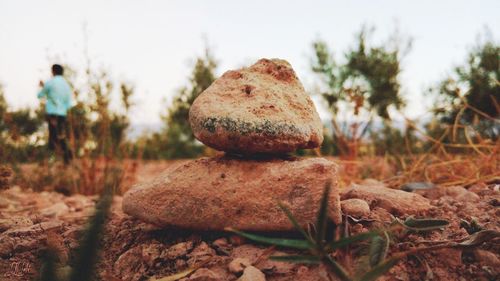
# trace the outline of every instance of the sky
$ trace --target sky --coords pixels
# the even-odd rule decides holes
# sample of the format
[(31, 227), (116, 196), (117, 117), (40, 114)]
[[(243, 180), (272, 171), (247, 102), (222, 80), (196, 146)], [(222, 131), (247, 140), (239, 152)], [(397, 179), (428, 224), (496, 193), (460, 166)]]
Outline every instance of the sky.
[[(415, 118), (425, 115), (433, 101), (422, 93), (450, 72), (452, 67), (464, 62), (468, 51), (477, 43), (480, 34), (489, 33), (497, 41), (500, 34), (500, 1), (427, 1), (375, 0), (327, 1), (259, 0), (255, 1), (217, 0), (208, 1), (98, 0), (73, 1), (69, 0), (0, 0), (0, 82), (3, 86), (8, 103), (15, 107), (37, 106), (38, 80), (50, 78), (50, 65), (53, 60), (83, 70), (86, 64), (85, 44), (94, 69), (106, 69), (114, 79), (128, 81), (135, 85), (135, 105), (130, 116), (133, 124), (152, 124), (160, 122), (160, 113), (165, 111), (176, 90), (185, 85), (196, 56), (203, 54), (207, 41), (219, 63), (218, 76), (227, 70), (249, 65), (262, 57), (287, 59), (291, 64), (308, 91), (312, 91), (317, 82), (310, 69), (313, 40), (321, 39), (328, 43), (339, 61), (343, 53), (354, 44), (355, 35), (363, 25), (376, 27), (371, 40), (376, 44), (385, 41), (395, 29), (404, 37), (413, 39), (412, 50), (403, 58), (401, 79), (403, 95), (407, 102), (406, 115)], [(323, 117), (326, 111), (320, 108), (320, 113)]]

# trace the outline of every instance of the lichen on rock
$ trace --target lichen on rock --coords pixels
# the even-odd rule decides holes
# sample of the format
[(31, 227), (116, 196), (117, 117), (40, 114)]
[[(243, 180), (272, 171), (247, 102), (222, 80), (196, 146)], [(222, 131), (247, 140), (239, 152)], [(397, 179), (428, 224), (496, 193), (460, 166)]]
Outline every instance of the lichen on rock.
[(205, 144), (218, 150), (247, 154), (258, 153), (270, 153), (275, 154), (291, 152), (301, 148), (314, 148), (319, 147), (323, 139), (323, 127), (312, 101), (305, 91), (292, 68), (286, 61), (277, 59), (262, 59), (250, 67), (227, 72), (218, 79), (196, 99), (190, 109), (189, 120), (195, 137)]

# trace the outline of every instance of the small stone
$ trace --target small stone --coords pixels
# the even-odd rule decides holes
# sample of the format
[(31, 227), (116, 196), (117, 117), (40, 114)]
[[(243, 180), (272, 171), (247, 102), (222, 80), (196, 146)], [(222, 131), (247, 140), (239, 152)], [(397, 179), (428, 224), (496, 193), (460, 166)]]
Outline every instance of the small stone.
[(232, 259), (242, 258), (247, 259), (253, 262), (257, 260), (259, 256), (260, 256), (264, 253), (265, 249), (256, 246), (251, 244), (245, 244), (234, 248), (234, 249), (231, 254)]
[(263, 153), (281, 153), (292, 152), (300, 148), (315, 148), (320, 146), (323, 140), (323, 126), (311, 99), (303, 87), (289, 63), (279, 59), (262, 59), (250, 67), (224, 73), (220, 78), (213, 82), (211, 86), (198, 96), (190, 108), (189, 119), (195, 137), (203, 143), (215, 149), (230, 152), (236, 152), (244, 154)]
[[(255, 267), (264, 272), (274, 274), (288, 274), (293, 271), (297, 264), (291, 263), (283, 262), (266, 259), (261, 259), (258, 263), (254, 264)], [(267, 249), (248, 244), (247, 244), (234, 248), (230, 256), (234, 259), (240, 258), (249, 260), (253, 263), (257, 262), (265, 253)], [(287, 255), (286, 253), (278, 251), (274, 251), (272, 255), (274, 256)]]
[(33, 221), (26, 217), (15, 216), (17, 217), (12, 217), (1, 219), (0, 220), (0, 232), (2, 232), (10, 229), (13, 228), (25, 227), (33, 225)]
[(228, 242), (227, 238), (220, 238), (212, 242), (213, 245), (217, 247), (222, 248), (228, 247), (230, 246)]
[(369, 215), (370, 213), (370, 207), (367, 202), (361, 199), (353, 198), (354, 199), (349, 199), (341, 201), (341, 206), (343, 213), (354, 217), (365, 217)]
[(461, 186), (443, 186), (439, 187), (429, 190), (424, 190), (417, 192), (420, 194), (429, 199), (434, 200), (438, 199), (444, 196), (449, 196), (456, 199), (457, 201), (468, 202), (477, 202), (481, 197), (477, 194), (468, 190)]
[(163, 246), (162, 244), (158, 242), (153, 242), (155, 243), (148, 244), (144, 244), (142, 248), (142, 259), (145, 264), (149, 267), (153, 267), (154, 264), (160, 259), (161, 255), (161, 251)]
[(146, 271), (146, 266), (142, 260), (142, 247), (139, 245), (131, 248), (119, 256), (113, 265), (113, 272), (116, 276), (126, 280), (140, 280), (144, 275)]
[(13, 237), (32, 237), (48, 231), (53, 230), (55, 231), (60, 229), (62, 227), (63, 223), (60, 221), (46, 221), (48, 222), (43, 222), (29, 226), (17, 228), (12, 228), (4, 232), (3, 235), (7, 235)]
[(217, 281), (222, 279), (220, 275), (208, 269), (204, 268), (201, 268), (197, 270), (190, 276), (189, 280), (192, 281)]
[(216, 255), (216, 253), (214, 249), (210, 248), (208, 244), (207, 243), (202, 241), (199, 245), (194, 248), (192, 252), (191, 252), (186, 256), (190, 259), (187, 261), (190, 266), (194, 266), (197, 262), (204, 261)]
[(485, 265), (493, 268), (497, 270), (500, 270), (500, 259), (494, 253), (487, 251), (479, 249), (475, 249), (474, 251), (474, 255), (477, 261), (483, 265)]
[(48, 217), (56, 217), (56, 218), (69, 212), (69, 207), (63, 202), (58, 202), (51, 206), (40, 210), (40, 214), (43, 216)]
[(369, 185), (354, 185), (342, 191), (341, 198), (343, 200), (355, 198), (361, 199), (367, 202), (371, 208), (378, 207), (385, 209), (393, 215), (409, 215), (422, 213), (431, 209), (432, 207), (428, 199), (425, 198), (418, 194), (388, 188), (381, 185), (371, 184)]
[[(129, 215), (159, 226), (172, 226), (202, 230), (224, 230), (227, 226), (242, 230), (269, 231), (287, 231), (295, 229), (283, 211), (279, 208), (277, 201), (286, 205), (302, 226), (315, 222), (320, 201), (326, 184), (331, 181), (331, 190), (329, 200), (329, 217), (336, 223), (341, 222), (340, 207), (338, 194), (337, 165), (323, 158), (283, 159), (242, 159), (228, 156), (211, 158), (203, 158), (187, 162), (175, 169), (167, 172), (151, 182), (138, 185), (126, 193), (123, 200), (123, 211)], [(221, 172), (225, 174), (225, 178), (220, 177)]]
[(227, 238), (221, 238), (212, 242), (212, 245), (216, 250), (219, 255), (229, 255), (229, 254), (232, 249), (232, 245), (229, 243)]
[(182, 242), (174, 245), (169, 248), (166, 252), (165, 256), (169, 259), (173, 260), (183, 256), (186, 256), (188, 253), (193, 247), (193, 242), (191, 241), (187, 241), (189, 242)]
[(263, 274), (260, 270), (253, 266), (249, 266), (244, 269), (243, 274), (237, 281), (265, 281), (266, 279), (264, 273)]
[[(256, 264), (255, 265), (258, 269), (266, 273), (284, 275), (291, 274), (297, 266), (297, 264), (293, 263), (277, 261), (272, 260), (268, 259), (264, 259)], [(282, 256), (287, 255), (289, 254), (283, 252), (277, 251), (276, 251), (271, 255), (276, 256)]]
[(251, 265), (251, 263), (248, 259), (244, 258), (236, 258), (229, 263), (228, 267), (229, 271), (236, 274), (240, 274), (245, 268)]

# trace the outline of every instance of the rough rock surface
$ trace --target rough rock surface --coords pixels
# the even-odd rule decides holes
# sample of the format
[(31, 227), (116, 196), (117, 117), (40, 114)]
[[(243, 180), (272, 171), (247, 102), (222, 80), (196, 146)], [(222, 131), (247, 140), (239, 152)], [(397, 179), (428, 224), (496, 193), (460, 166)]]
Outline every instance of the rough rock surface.
[(259, 270), (256, 268), (252, 266), (249, 266), (244, 269), (243, 274), (237, 281), (266, 281), (265, 275)]
[[(273, 250), (267, 245), (259, 245), (229, 233), (188, 231), (172, 228), (159, 228), (122, 214), (120, 197), (115, 197), (106, 230), (103, 234), (101, 259), (96, 269), (97, 280), (145, 281), (152, 277), (159, 279), (184, 271), (193, 265), (208, 269), (219, 276), (221, 281), (235, 281), (241, 275), (229, 272), (229, 263), (237, 258), (246, 259), (255, 267), (265, 274), (268, 281), (289, 281), (294, 280), (307, 281), (332, 280), (326, 276), (328, 268), (322, 265), (303, 265), (267, 260), (266, 256), (287, 254), (298, 255), (303, 251), (289, 250), (285, 253)], [(22, 216), (30, 219), (34, 225), (28, 228), (12, 223), (8, 233), (0, 232), (0, 280), (18, 281), (35, 280), (41, 267), (40, 254), (47, 246), (57, 244), (58, 256), (68, 255), (60, 261), (65, 268), (76, 263), (75, 252), (81, 232), (93, 210), (95, 197), (73, 195), (69, 197), (53, 192), (40, 192), (15, 187), (0, 192), (0, 198), (8, 199), (8, 205), (0, 208), (0, 218), (5, 219)], [(429, 267), (435, 280), (498, 280), (500, 269), (498, 261), (500, 257), (499, 244), (492, 241), (471, 252), (464, 251), (461, 256), (457, 250), (422, 253), (422, 258), (429, 266), (424, 266), (415, 259), (404, 259), (379, 280), (424, 280), (429, 277)], [(500, 230), (498, 204), (500, 197), (497, 183), (467, 189), (481, 197), (474, 203), (458, 201), (449, 195), (430, 202), (435, 207), (425, 216), (446, 219), (452, 222), (446, 229), (429, 233), (407, 235), (401, 242), (404, 247), (390, 251), (404, 250), (420, 245), (418, 241), (438, 241), (464, 239), (468, 236), (467, 230), (460, 228), (460, 219), (470, 221), (473, 217), (484, 229)], [(348, 223), (348, 231), (353, 235), (369, 230), (389, 226), (391, 219), (381, 225), (378, 210), (388, 212), (375, 206), (367, 219)], [(58, 202), (65, 202), (69, 208), (68, 213), (57, 218), (42, 216), (40, 211)], [(355, 247), (351, 252), (356, 260), (364, 253)], [(284, 238), (289, 236), (282, 232)], [(186, 281), (189, 277), (180, 280)]]
[(15, 217), (5, 218), (0, 218), (0, 233), (6, 230), (17, 227), (24, 227), (28, 226), (33, 225), (33, 223), (31, 219), (27, 217), (17, 216), (13, 216)]
[(292, 152), (299, 148), (312, 148), (319, 147), (323, 140), (323, 127), (318, 114), (311, 99), (307, 94), (289, 63), (279, 59), (262, 59), (250, 67), (226, 72), (201, 94), (194, 102), (190, 109), (189, 118), (195, 137), (205, 144), (218, 150), (247, 154), (256, 153), (277, 153)]
[[(263, 272), (275, 274), (285, 274), (294, 271), (297, 266), (297, 264), (272, 260), (268, 259), (262, 259), (263, 256), (266, 255), (266, 249), (247, 244), (245, 244), (238, 246), (234, 246), (230, 256), (235, 259), (246, 259), (250, 261), (252, 265), (258, 269)], [(274, 251), (272, 254), (273, 256), (286, 255), (286, 253), (278, 251)]]
[(368, 203), (371, 208), (379, 207), (385, 209), (392, 214), (397, 216), (402, 215), (409, 215), (420, 214), (431, 209), (430, 201), (420, 195), (399, 190), (391, 189), (379, 184), (357, 185), (355, 184), (342, 191), (341, 198), (343, 200), (354, 198), (362, 199)]
[(245, 268), (251, 265), (251, 263), (248, 259), (244, 258), (236, 258), (229, 263), (228, 268), (230, 272), (237, 274), (242, 273)]
[(226, 226), (244, 230), (279, 231), (292, 230), (293, 227), (278, 205), (279, 201), (283, 202), (303, 225), (314, 222), (320, 200), (325, 184), (331, 180), (332, 186), (330, 197), (330, 216), (336, 223), (341, 221), (337, 179), (337, 165), (323, 158), (253, 159), (240, 159), (227, 156), (212, 158), (203, 158), (187, 162), (172, 171), (168, 171), (151, 182), (138, 185), (124, 195), (123, 209), (126, 213), (143, 220), (161, 226), (174, 226), (185, 228), (204, 230), (223, 230)]
[(469, 202), (473, 202), (478, 201), (480, 197), (475, 193), (468, 190), (463, 187), (459, 186), (444, 186), (442, 187), (438, 187), (431, 189), (418, 191), (417, 193), (427, 198), (434, 200), (438, 199), (444, 196), (449, 196), (459, 201)]
[(192, 281), (217, 281), (222, 279), (222, 277), (216, 273), (208, 269), (204, 268), (201, 268), (197, 270), (190, 276), (189, 280)]
[(349, 199), (342, 201), (341, 202), (341, 208), (343, 213), (351, 216), (358, 217), (364, 217), (369, 215), (370, 213), (370, 207), (367, 202), (361, 199), (353, 198), (354, 199)]

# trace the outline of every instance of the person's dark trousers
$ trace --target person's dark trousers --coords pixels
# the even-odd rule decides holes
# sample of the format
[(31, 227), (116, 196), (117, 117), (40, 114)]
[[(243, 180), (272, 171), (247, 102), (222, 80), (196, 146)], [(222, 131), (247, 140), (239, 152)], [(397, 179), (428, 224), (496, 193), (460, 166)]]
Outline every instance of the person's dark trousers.
[(48, 123), (49, 135), (49, 139), (48, 146), (50, 150), (58, 152), (62, 152), (65, 164), (68, 164), (72, 158), (72, 154), (70, 149), (67, 143), (67, 136), (66, 132), (67, 130), (66, 117), (64, 116), (47, 114), (46, 118)]

